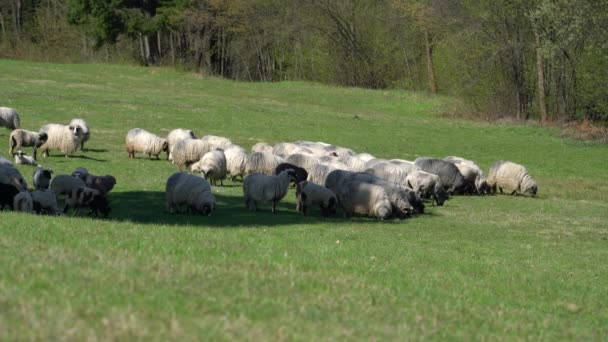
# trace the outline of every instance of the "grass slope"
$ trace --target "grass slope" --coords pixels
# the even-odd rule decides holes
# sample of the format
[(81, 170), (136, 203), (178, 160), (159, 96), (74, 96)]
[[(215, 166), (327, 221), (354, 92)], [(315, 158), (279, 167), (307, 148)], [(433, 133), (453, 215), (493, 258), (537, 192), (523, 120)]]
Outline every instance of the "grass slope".
[[(68, 159), (55, 154), (40, 162), (61, 175), (83, 165), (95, 174), (114, 174), (119, 181), (111, 197), (113, 212), (110, 220), (95, 220), (84, 217), (48, 218), (0, 212), (0, 340), (45, 339), (234, 339), (429, 339), (605, 339), (608, 333), (608, 172), (608, 147), (561, 140), (554, 130), (441, 118), (435, 115), (450, 99), (405, 92), (338, 88), (299, 82), (266, 84), (207, 79), (166, 69), (105, 65), (59, 65), (0, 60), (0, 105), (18, 108), (24, 128), (36, 130), (43, 124), (83, 117), (92, 126), (91, 150)], [(198, 135), (211, 134), (226, 136), (246, 148), (261, 140), (272, 143), (302, 139), (330, 142), (384, 157), (411, 159), (425, 155), (435, 156), (458, 155), (475, 160), (486, 170), (494, 160), (507, 159), (525, 164), (540, 185), (539, 198), (501, 196), (456, 198), (416, 219), (381, 222), (367, 219), (320, 218), (317, 213), (304, 218), (296, 214), (292, 191), (273, 217), (266, 205), (256, 214), (244, 210), (240, 182), (214, 188), (219, 206), (213, 217), (171, 216), (164, 211), (164, 182), (176, 168), (164, 160), (128, 159), (123, 146), (125, 133), (136, 126), (162, 135), (177, 127), (193, 128)], [(9, 132), (0, 128), (0, 140), (7, 141)], [(34, 169), (19, 167), (28, 179)]]

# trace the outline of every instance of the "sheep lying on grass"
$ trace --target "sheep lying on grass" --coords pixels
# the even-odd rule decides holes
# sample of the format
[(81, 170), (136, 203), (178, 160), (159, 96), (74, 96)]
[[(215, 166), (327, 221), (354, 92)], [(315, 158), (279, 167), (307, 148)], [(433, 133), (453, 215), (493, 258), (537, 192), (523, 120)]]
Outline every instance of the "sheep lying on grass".
[(26, 155), (23, 151), (19, 150), (15, 155), (15, 164), (18, 165), (23, 165), (36, 166), (40, 167), (40, 166), (33, 157), (29, 156)]
[(65, 206), (63, 212), (65, 214), (67, 213), (69, 208), (73, 208), (78, 212), (80, 208), (87, 208), (91, 209), (91, 215), (107, 217), (111, 210), (108, 200), (102, 193), (97, 190), (86, 187), (80, 187), (72, 190), (66, 195)]
[(17, 194), (14, 198), (14, 202), (13, 209), (16, 211), (30, 213), (34, 212), (33, 211), (33, 201), (32, 197), (30, 193), (26, 191), (22, 191)]
[(57, 197), (55, 192), (50, 190), (36, 190), (31, 192), (33, 203), (33, 209), (35, 213), (39, 214), (56, 215), (60, 215), (61, 213), (58, 208)]
[(51, 181), (53, 171), (49, 169), (46, 169), (41, 167), (37, 167), (34, 172), (33, 177), (33, 184), (35, 189), (40, 190), (44, 190), (48, 189), (50, 184), (50, 179)]

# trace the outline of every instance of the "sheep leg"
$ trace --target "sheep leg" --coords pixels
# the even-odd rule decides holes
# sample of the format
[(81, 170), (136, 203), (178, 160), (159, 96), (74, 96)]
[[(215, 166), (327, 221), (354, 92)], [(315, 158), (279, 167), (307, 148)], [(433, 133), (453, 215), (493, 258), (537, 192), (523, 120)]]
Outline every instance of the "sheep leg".
[(307, 208), (307, 207), (304, 203), (302, 206), (302, 215), (305, 216), (306, 216)]
[(501, 194), (503, 194), (503, 189), (500, 187), (498, 188)]
[(517, 195), (517, 190), (513, 190), (511, 194), (513, 197), (513, 195)]
[(277, 202), (278, 201), (274, 200), (272, 202), (272, 213), (275, 214), (276, 212), (276, 206)]

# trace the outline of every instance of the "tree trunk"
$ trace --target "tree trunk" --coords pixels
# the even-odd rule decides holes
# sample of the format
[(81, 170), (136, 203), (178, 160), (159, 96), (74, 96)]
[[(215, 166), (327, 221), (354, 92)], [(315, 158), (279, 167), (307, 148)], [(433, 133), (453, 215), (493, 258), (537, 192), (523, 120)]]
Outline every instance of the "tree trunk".
[(175, 66), (175, 49), (173, 39), (173, 34), (174, 33), (170, 32), (169, 37), (170, 47), (171, 55), (172, 65)]
[(150, 45), (149, 38), (147, 35), (143, 35), (144, 48), (145, 54), (145, 64), (147, 67), (150, 63), (150, 55), (151, 57), (150, 50)]
[(545, 91), (544, 66), (544, 62), (540, 48), (540, 38), (537, 32), (535, 32), (536, 46), (536, 53), (537, 67), (538, 89), (539, 109), (541, 117), (541, 124), (545, 125), (547, 121), (547, 108), (546, 104)]
[(4, 18), (1, 12), (0, 14), (0, 26), (2, 34), (1, 38), (2, 38), (3, 41), (5, 39), (6, 31), (5, 32)]
[(432, 94), (436, 94), (437, 88), (435, 78), (434, 67), (432, 59), (432, 48), (429, 37), (428, 30), (424, 28), (424, 33), (426, 53), (427, 65), (428, 74), (429, 88)]
[(161, 34), (160, 30), (158, 31), (157, 32), (157, 47), (159, 63), (158, 63), (159, 65), (162, 58), (162, 51), (161, 38)]
[(147, 65), (145, 49), (143, 36), (140, 32), (139, 36), (140, 50), (140, 55), (142, 63)]

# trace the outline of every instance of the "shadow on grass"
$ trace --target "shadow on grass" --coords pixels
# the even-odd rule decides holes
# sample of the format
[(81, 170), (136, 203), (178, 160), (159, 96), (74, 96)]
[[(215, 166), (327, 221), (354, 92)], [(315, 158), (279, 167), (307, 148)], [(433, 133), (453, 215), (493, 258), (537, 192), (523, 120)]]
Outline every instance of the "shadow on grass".
[(42, 161), (46, 158), (56, 158), (60, 160), (63, 160), (68, 161), (71, 159), (79, 159), (90, 160), (98, 162), (106, 162), (109, 160), (95, 158), (84, 155), (71, 155), (67, 158), (63, 155), (50, 155), (47, 157), (38, 158), (39, 160), (37, 161)]
[(94, 149), (86, 148), (82, 151), (85, 152), (102, 153), (109, 152), (109, 150), (105, 149)]
[[(192, 225), (206, 227), (231, 228), (265, 226), (278, 226), (316, 224), (322, 223), (329, 224), (366, 224), (378, 222), (378, 220), (363, 217), (345, 218), (339, 210), (336, 216), (325, 218), (320, 216), (320, 211), (316, 207), (310, 214), (304, 217), (295, 210), (295, 203), (280, 202), (277, 207), (277, 213), (272, 215), (270, 203), (262, 203), (258, 208), (258, 212), (252, 212), (246, 209), (243, 198), (239, 196), (227, 196), (219, 194), (214, 194), (216, 201), (216, 210), (210, 217), (187, 214), (170, 214), (165, 208), (165, 193), (157, 191), (134, 191), (110, 193), (110, 199), (112, 211), (108, 220), (121, 221), (143, 224)], [(410, 220), (391, 220), (383, 221), (387, 224), (404, 224)]]

